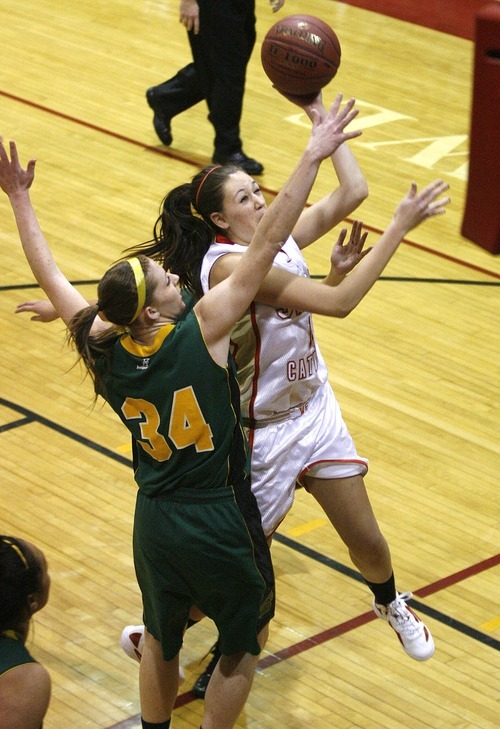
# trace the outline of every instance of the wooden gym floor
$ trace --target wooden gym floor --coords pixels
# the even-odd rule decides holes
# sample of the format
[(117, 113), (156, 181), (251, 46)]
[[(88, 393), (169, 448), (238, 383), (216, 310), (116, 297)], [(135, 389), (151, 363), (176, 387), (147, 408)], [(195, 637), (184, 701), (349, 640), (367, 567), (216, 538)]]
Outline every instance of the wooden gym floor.
[[(435, 635), (436, 654), (422, 665), (406, 657), (392, 631), (372, 614), (370, 595), (353, 569), (345, 549), (313, 500), (301, 489), (272, 547), (278, 582), (278, 611), (239, 728), (313, 729), (490, 728), (498, 725), (500, 619), (498, 573), (499, 468), (498, 409), (500, 345), (500, 260), (460, 235), (466, 188), (473, 49), (472, 37), (474, 2), (448, 3), (419, 2), (419, 16), (399, 2), (396, 19), (393, 2), (288, 1), (279, 15), (306, 12), (325, 18), (338, 32), (343, 49), (342, 68), (323, 96), (331, 104), (337, 91), (358, 98), (363, 136), (351, 144), (370, 185), (370, 196), (356, 214), (367, 224), (373, 244), (413, 179), (421, 186), (441, 175), (451, 184), (452, 202), (447, 215), (413, 231), (366, 300), (345, 321), (315, 317), (316, 334), (329, 366), (332, 384), (360, 453), (371, 459), (367, 484), (380, 524), (391, 545), (398, 587), (415, 593), (414, 605)], [(53, 581), (50, 603), (35, 619), (28, 646), (53, 675), (53, 694), (45, 729), (134, 729), (140, 725), (136, 664), (123, 654), (118, 643), (122, 626), (142, 620), (131, 556), (131, 529), (135, 493), (127, 434), (106, 406), (91, 410), (91, 389), (65, 346), (61, 323), (41, 325), (13, 312), (17, 302), (40, 295), (22, 255), (7, 200), (0, 201), (2, 387), (0, 402), (0, 444), (3, 464), (0, 531), (32, 540), (46, 551)], [(188, 179), (212, 157), (212, 133), (203, 103), (173, 121), (174, 145), (167, 150), (157, 142), (144, 96), (146, 88), (164, 80), (191, 58), (185, 32), (177, 22), (178, 0), (64, 3), (59, 0), (3, 0), (0, 9), (0, 134), (18, 142), (22, 161), (38, 158), (32, 198), (60, 266), (90, 299), (97, 279), (126, 246), (149, 238), (160, 200), (167, 189)], [(259, 43), (275, 18), (264, 0), (257, 0), (258, 42), (249, 67), (242, 129), (246, 152), (266, 164), (261, 183), (269, 199), (280, 188), (304, 146), (309, 131), (303, 115), (273, 91), (259, 64)], [(187, 675), (172, 722), (173, 729), (198, 728), (203, 705), (188, 692), (216, 635), (207, 620), (187, 633), (182, 660)], [(336, 231), (306, 253), (312, 275), (324, 274)], [(335, 183), (331, 168), (324, 164), (310, 200), (318, 199)]]

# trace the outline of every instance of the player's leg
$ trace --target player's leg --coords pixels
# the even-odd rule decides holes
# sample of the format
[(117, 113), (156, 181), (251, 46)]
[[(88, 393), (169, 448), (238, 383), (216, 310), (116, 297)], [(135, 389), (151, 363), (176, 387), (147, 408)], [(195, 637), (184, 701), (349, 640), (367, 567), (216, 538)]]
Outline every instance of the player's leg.
[(317, 390), (301, 420), (303, 429), (302, 440), (310, 445), (299, 480), (317, 501), (348, 548), (352, 561), (367, 581), (373, 583), (384, 583), (391, 578), (392, 566), (389, 548), (375, 518), (364, 483), (363, 477), (368, 467), (367, 460), (358, 455), (353, 440), (343, 419), (340, 408), (329, 385), (325, 385)]
[(209, 110), (209, 119), (215, 130), (213, 161), (219, 164), (231, 163), (240, 165), (249, 175), (260, 175), (263, 171), (263, 165), (244, 153), (240, 130), (247, 67), (256, 39), (254, 4), (253, 0), (220, 0), (216, 3), (211, 0), (199, 0), (201, 31), (197, 36), (190, 33), (190, 43), (196, 67), (202, 81)]
[(153, 123), (156, 132), (160, 140), (164, 145), (169, 146), (172, 142), (171, 121), (173, 117), (181, 113), (204, 99), (204, 92), (193, 62), (180, 70), (176, 75), (164, 82), (148, 89), (146, 93), (147, 103), (154, 112)]
[[(231, 729), (236, 722), (247, 700), (252, 684), (259, 656), (248, 653), (232, 655), (222, 655), (214, 670), (206, 692), (202, 725), (203, 729)], [(263, 649), (268, 635), (268, 625), (259, 633), (259, 644)]]
[(153, 724), (159, 724), (170, 720), (179, 688), (179, 659), (178, 655), (166, 662), (163, 658), (161, 644), (145, 629), (143, 654), (140, 664), (139, 679), (141, 710), (143, 721)]
[(206, 691), (215, 668), (221, 657), (218, 638), (217, 640), (211, 649), (209, 653), (211, 657), (208, 663), (193, 685), (191, 690), (194, 696), (200, 699), (205, 699)]
[(306, 476), (302, 479), (306, 488), (317, 501), (346, 545), (352, 561), (367, 581), (375, 583), (385, 583), (392, 575), (392, 566), (389, 548), (377, 522), (361, 474), (346, 478), (326, 479)]
[(373, 605), (376, 615), (390, 624), (396, 632), (405, 652), (416, 660), (426, 660), (434, 654), (434, 645), (432, 637), (428, 629), (420, 619), (406, 604), (406, 600), (411, 599), (411, 593), (397, 594), (389, 547), (379, 528), (368, 497), (362, 476), (358, 475), (339, 479), (325, 479), (309, 476), (303, 477), (304, 485), (317, 501), (348, 548), (351, 558), (375, 596)]

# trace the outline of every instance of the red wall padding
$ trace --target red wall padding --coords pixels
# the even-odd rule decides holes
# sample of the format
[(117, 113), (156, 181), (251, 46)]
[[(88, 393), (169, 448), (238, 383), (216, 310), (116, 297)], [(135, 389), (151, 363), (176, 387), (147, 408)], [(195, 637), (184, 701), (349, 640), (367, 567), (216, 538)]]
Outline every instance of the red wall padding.
[(465, 209), (461, 234), (492, 253), (500, 253), (500, 3), (496, 2), (483, 7), (476, 16), (476, 29), (472, 107), (471, 116), (469, 175)]

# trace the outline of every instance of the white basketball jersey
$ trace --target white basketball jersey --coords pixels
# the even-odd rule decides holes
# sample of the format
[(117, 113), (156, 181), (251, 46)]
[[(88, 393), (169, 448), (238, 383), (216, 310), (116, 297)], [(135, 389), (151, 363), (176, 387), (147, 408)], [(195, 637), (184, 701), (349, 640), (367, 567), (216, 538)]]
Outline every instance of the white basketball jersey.
[[(231, 335), (232, 351), (237, 366), (241, 397), (242, 417), (247, 420), (274, 420), (305, 404), (321, 384), (327, 381), (327, 370), (315, 339), (311, 314), (287, 309), (277, 309), (271, 306), (253, 302), (248, 311), (235, 327)], [(202, 289), (207, 292), (211, 268), (220, 256), (233, 253), (245, 253), (248, 247), (233, 243), (220, 236), (205, 255), (201, 270)], [(308, 277), (309, 273), (301, 252), (294, 240), (290, 236), (272, 264), (297, 275)]]

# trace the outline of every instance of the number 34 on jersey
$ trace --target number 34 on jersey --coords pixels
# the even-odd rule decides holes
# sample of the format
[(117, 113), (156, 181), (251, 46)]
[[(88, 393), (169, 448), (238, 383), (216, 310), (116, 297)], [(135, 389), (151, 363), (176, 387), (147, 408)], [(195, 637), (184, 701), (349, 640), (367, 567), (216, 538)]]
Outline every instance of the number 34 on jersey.
[[(179, 450), (193, 445), (197, 452), (205, 452), (214, 450), (212, 431), (204, 417), (192, 387), (186, 387), (174, 393), (168, 429), (168, 437), (175, 448)], [(148, 401), (140, 398), (126, 398), (121, 408), (123, 415), (126, 420), (140, 419), (139, 425), (141, 436), (137, 441), (148, 454), (156, 460), (161, 462), (169, 460), (172, 454), (172, 449), (164, 436), (160, 431), (160, 416), (155, 405)]]

